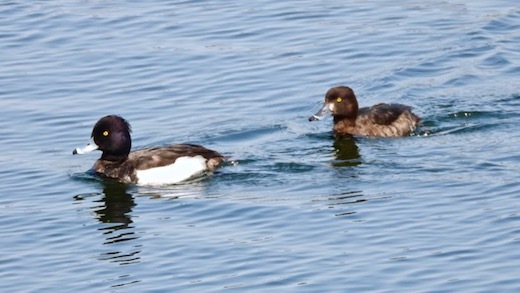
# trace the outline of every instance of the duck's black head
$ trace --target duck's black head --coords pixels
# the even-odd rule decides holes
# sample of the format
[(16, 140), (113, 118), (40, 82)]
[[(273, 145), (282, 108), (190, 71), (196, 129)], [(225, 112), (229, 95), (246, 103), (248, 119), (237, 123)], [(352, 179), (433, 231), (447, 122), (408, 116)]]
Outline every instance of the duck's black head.
[(115, 115), (107, 115), (109, 116), (102, 117), (94, 126), (92, 131), (90, 144), (83, 148), (78, 148), (73, 151), (73, 154), (83, 154), (97, 149), (103, 151), (101, 159), (112, 161), (120, 161), (127, 158), (131, 148), (131, 138), (130, 134), (131, 130), (130, 124), (126, 120), (119, 116)]

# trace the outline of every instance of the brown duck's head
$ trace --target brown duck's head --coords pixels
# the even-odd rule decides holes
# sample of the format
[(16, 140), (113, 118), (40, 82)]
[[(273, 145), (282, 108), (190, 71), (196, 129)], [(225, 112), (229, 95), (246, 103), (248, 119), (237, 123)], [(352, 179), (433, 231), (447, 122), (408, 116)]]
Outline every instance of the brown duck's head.
[(357, 117), (358, 111), (358, 105), (356, 97), (353, 90), (349, 87), (343, 86), (337, 86), (339, 87), (334, 87), (328, 90), (325, 96), (325, 100), (323, 105), (321, 109), (315, 114), (309, 118), (309, 121), (319, 120), (324, 117), (327, 113), (331, 113), (334, 117), (353, 117), (353, 118)]

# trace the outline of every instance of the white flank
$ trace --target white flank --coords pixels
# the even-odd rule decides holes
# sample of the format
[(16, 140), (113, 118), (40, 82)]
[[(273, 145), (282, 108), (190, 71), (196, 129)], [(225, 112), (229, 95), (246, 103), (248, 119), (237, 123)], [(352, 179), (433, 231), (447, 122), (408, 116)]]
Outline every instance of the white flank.
[(197, 175), (199, 175), (207, 169), (206, 163), (206, 159), (199, 155), (192, 157), (180, 157), (172, 164), (160, 167), (153, 168), (145, 170), (137, 170), (138, 184), (147, 185), (153, 185), (172, 184), (181, 182), (191, 178)]

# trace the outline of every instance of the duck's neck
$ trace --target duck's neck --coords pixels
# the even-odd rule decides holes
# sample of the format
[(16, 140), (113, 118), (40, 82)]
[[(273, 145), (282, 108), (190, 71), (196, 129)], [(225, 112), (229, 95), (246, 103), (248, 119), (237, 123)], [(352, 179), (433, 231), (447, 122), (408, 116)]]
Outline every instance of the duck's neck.
[(119, 154), (111, 153), (104, 151), (100, 159), (113, 162), (121, 162), (127, 159), (128, 158), (128, 154)]
[(356, 119), (357, 117), (353, 115), (347, 116), (349, 115), (334, 115), (333, 118), (334, 126), (350, 127), (354, 127), (356, 123)]

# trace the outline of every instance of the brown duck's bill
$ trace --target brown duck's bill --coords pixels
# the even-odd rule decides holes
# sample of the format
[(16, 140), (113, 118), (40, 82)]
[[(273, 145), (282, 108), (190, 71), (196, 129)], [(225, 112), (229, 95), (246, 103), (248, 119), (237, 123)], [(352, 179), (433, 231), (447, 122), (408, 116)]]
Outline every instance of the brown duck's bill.
[(80, 154), (85, 154), (93, 151), (98, 149), (98, 145), (95, 143), (93, 137), (86, 146), (82, 148), (77, 148), (73, 150), (73, 155)]
[(326, 114), (330, 113), (330, 110), (327, 104), (325, 102), (321, 109), (308, 119), (310, 121), (318, 121), (322, 119)]

